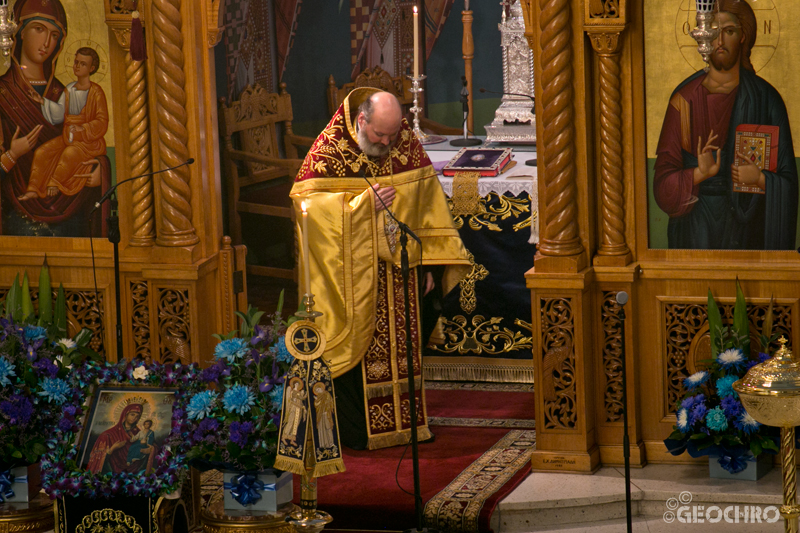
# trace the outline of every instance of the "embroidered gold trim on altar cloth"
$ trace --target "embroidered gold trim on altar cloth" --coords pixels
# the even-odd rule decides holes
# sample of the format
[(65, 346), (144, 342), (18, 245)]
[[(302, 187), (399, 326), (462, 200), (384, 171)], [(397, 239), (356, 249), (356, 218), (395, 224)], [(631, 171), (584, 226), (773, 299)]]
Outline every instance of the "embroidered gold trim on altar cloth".
[[(460, 230), (466, 221), (470, 229), (478, 231), (484, 228), (488, 230), (498, 232), (503, 231), (497, 223), (510, 217), (519, 218), (521, 214), (531, 212), (531, 201), (530, 196), (526, 194), (520, 198), (516, 198), (498, 194), (491, 191), (486, 197), (479, 197), (479, 206), (472, 212), (459, 212), (464, 210), (460, 207), (457, 213), (454, 198), (447, 199), (452, 214), (455, 227)], [(516, 232), (531, 226), (532, 220), (536, 220), (536, 212), (532, 215), (514, 224), (512, 229)], [(454, 182), (453, 197), (456, 196), (455, 181)], [(496, 197), (497, 202), (493, 203)]]
[(485, 213), (485, 206), (481, 205), (478, 187), (478, 181), (482, 175), (477, 171), (459, 171), (454, 174), (452, 188), (452, 212), (453, 216), (462, 216), (477, 215), (481, 213), (481, 207)]
[(500, 489), (521, 469), (527, 465), (535, 448), (536, 430), (512, 430), (460, 474), (446, 487), (425, 504), (424, 521), (426, 527), (451, 532), (478, 533), (480, 512), (487, 500)]

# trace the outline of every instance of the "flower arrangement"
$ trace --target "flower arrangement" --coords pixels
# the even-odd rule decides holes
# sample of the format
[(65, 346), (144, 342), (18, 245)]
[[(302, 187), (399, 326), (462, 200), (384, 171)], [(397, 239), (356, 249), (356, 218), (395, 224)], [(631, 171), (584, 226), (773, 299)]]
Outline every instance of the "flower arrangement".
[[(677, 422), (672, 433), (664, 442), (669, 452), (676, 456), (686, 451), (694, 458), (706, 455), (718, 457), (718, 461), (723, 468), (732, 473), (738, 473), (747, 467), (748, 457), (755, 457), (764, 452), (778, 453), (777, 429), (761, 425), (745, 411), (736, 392), (732, 388), (733, 383), (744, 376), (751, 367), (770, 358), (766, 352), (756, 352), (755, 358), (751, 356), (749, 327), (745, 300), (737, 279), (737, 292), (732, 325), (724, 326), (716, 303), (710, 290), (708, 296), (708, 317), (712, 359), (705, 361), (706, 366), (683, 380), (686, 393), (677, 406)], [(771, 302), (763, 324), (759, 344), (765, 351), (775, 339), (771, 334), (773, 314)]]
[(278, 427), (283, 398), (283, 381), (293, 359), (286, 347), (284, 336), (286, 326), (296, 318), (284, 322), (281, 317), (283, 298), (281, 293), (277, 310), (270, 318), (269, 324), (265, 326), (258, 324), (265, 313), (249, 307), (246, 314), (237, 312), (241, 322), (240, 330), (224, 335), (215, 335), (221, 342), (215, 347), (215, 363), (202, 371), (201, 380), (208, 384), (208, 388), (193, 395), (189, 400), (187, 408), (190, 429), (188, 439), (193, 446), (190, 457), (198, 467), (210, 467), (247, 472), (268, 470), (273, 466), (277, 450)]
[[(188, 470), (187, 465), (189, 420), (186, 415), (188, 398), (204, 386), (197, 380), (200, 371), (196, 364), (166, 363), (123, 360), (117, 363), (88, 361), (76, 366), (71, 374), (66, 400), (60, 403), (58, 408), (60, 421), (48, 430), (49, 437), (45, 443), (47, 451), (42, 457), (42, 486), (52, 499), (67, 496), (84, 496), (90, 498), (108, 498), (116, 496), (141, 496), (153, 498), (174, 492), (179, 489)], [(170, 432), (155, 458), (152, 469), (145, 474), (128, 472), (96, 473), (81, 468), (79, 464), (79, 449), (73, 444), (83, 429), (84, 411), (89, 395), (100, 386), (119, 384), (156, 387), (175, 387), (175, 392)]]
[(72, 339), (67, 336), (65, 295), (63, 287), (59, 287), (54, 308), (49, 273), (46, 260), (40, 272), (38, 318), (34, 310), (26, 272), (21, 285), (18, 274), (5, 298), (4, 316), (0, 319), (0, 472), (5, 472), (12, 468), (36, 463), (46, 451), (46, 439), (53, 429), (64, 424), (63, 405), (74, 397), (75, 391), (68, 378), (72, 365), (81, 363), (88, 358), (100, 359), (100, 355), (88, 348), (91, 335), (89, 330), (83, 330)]

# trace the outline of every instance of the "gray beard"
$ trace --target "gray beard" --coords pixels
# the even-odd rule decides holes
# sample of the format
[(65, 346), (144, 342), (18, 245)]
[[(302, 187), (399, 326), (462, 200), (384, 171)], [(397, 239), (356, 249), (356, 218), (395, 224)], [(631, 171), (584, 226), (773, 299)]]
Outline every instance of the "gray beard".
[(391, 146), (387, 146), (380, 143), (374, 143), (370, 141), (363, 127), (357, 133), (357, 140), (359, 147), (368, 157), (384, 158), (390, 152)]

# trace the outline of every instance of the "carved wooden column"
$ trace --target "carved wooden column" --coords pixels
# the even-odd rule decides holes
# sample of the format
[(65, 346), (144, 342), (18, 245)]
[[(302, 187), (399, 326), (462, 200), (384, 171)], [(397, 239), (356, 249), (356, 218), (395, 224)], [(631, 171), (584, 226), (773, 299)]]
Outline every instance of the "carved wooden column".
[[(541, 75), (535, 76), (542, 88), (537, 95), (537, 112), (539, 128), (537, 147), (539, 163), (540, 203), (539, 207), (540, 233), (536, 266), (549, 271), (580, 271), (586, 264), (584, 248), (579, 235), (576, 175), (576, 160), (574, 114), (573, 62), (570, 0), (538, 0), (538, 43), (530, 43), (535, 56), (540, 55)], [(530, 41), (536, 38), (528, 31), (535, 17), (532, 0), (526, 0), (523, 4), (526, 21), (526, 36)], [(546, 261), (550, 257), (557, 261)]]
[[(130, 54), (130, 30), (132, 4), (123, 0), (106, 0), (106, 22), (113, 31), (118, 42), (125, 52), (125, 72), (127, 103), (128, 133), (128, 152), (130, 156), (130, 174), (119, 179), (151, 172), (150, 131), (147, 102), (147, 84), (145, 63), (133, 60)], [(132, 183), (132, 204), (133, 226), (129, 243), (132, 246), (146, 247), (154, 245), (155, 233), (155, 217), (152, 178), (147, 177), (136, 180)]]
[(631, 261), (631, 254), (625, 238), (625, 217), (622, 145), (622, 120), (620, 66), (620, 37), (626, 26), (624, 0), (620, 5), (616, 0), (593, 0), (586, 3), (584, 28), (589, 36), (594, 50), (598, 56), (600, 107), (599, 121), (600, 129), (600, 152), (598, 156), (600, 163), (601, 204), (599, 208), (601, 215), (597, 255), (593, 260), (595, 265), (622, 266)]
[[(166, 168), (179, 165), (189, 159), (185, 81), (181, 7), (181, 0), (151, 0), (151, 12), (154, 49), (152, 59), (155, 63), (157, 132), (158, 144), (158, 168)], [(191, 173), (188, 165), (160, 174), (160, 206), (157, 229), (157, 244), (163, 246), (186, 246), (196, 244), (199, 240), (192, 221), (191, 189), (190, 185)]]

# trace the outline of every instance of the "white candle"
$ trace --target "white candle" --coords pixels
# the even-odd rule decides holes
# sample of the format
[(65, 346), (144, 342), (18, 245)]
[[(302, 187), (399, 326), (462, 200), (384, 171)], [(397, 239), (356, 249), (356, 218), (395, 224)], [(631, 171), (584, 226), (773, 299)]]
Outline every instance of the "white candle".
[(414, 77), (417, 78), (419, 77), (419, 29), (418, 27), (419, 19), (417, 6), (413, 6), (413, 36), (414, 46), (413, 65)]
[(305, 201), (301, 202), (302, 216), (302, 244), (303, 248), (304, 270), (305, 292), (307, 294), (311, 294), (310, 281), (310, 262), (307, 218), (308, 218), (307, 206)]

